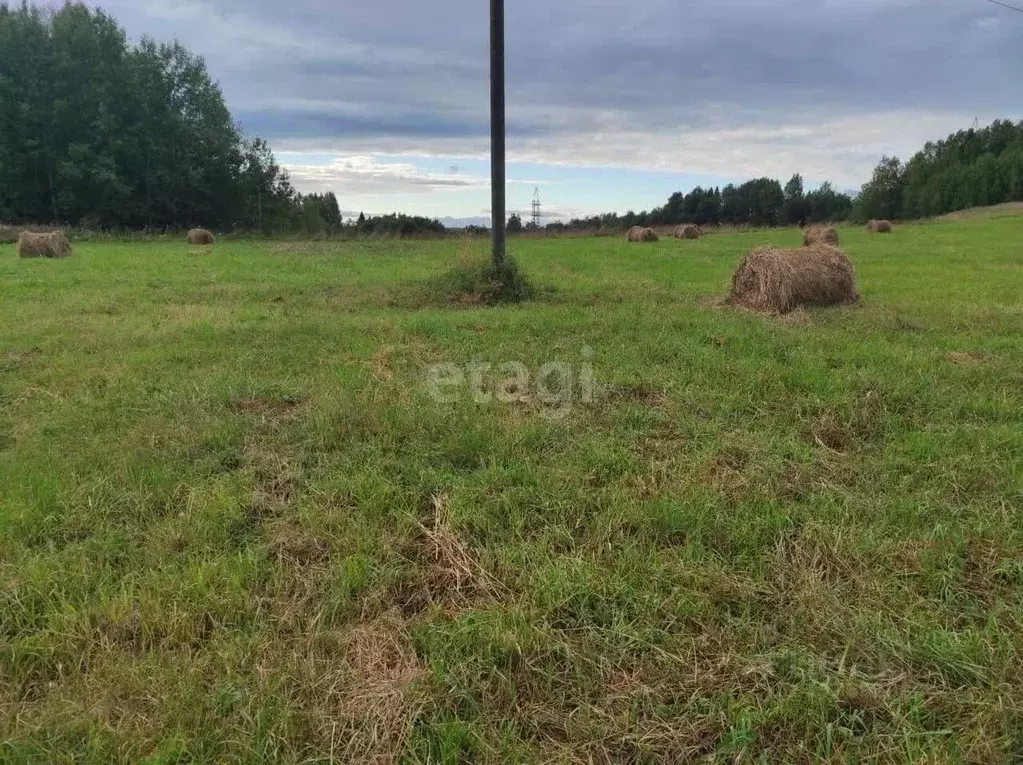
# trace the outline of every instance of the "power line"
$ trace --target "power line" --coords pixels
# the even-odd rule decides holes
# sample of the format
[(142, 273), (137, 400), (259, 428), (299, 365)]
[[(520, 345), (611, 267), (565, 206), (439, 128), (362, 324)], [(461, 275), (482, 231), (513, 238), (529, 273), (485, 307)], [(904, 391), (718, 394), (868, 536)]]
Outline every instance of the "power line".
[(985, 0), (985, 1), (1002, 7), (1010, 10), (1018, 12), (1023, 13), (1023, 8), (1007, 4), (998, 0)]

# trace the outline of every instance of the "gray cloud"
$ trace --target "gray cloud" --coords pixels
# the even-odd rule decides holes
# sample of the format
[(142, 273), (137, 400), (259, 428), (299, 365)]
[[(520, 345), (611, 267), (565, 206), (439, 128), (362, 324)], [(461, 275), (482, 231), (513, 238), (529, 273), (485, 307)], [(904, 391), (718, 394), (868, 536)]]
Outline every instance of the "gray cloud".
[[(861, 180), (883, 150), (905, 152), (979, 117), (1018, 116), (1023, 97), (1023, 16), (977, 0), (655, 0), (517, 0), (509, 5), (509, 151), (527, 161), (665, 169), (728, 176), (801, 171), (847, 185)], [(101, 3), (137, 36), (175, 37), (206, 57), (242, 124), (287, 149), (359, 154), (383, 152), (480, 157), (487, 149), (487, 4), (478, 0), (376, 0), (371, 3), (338, 3), (333, 0), (107, 0)]]

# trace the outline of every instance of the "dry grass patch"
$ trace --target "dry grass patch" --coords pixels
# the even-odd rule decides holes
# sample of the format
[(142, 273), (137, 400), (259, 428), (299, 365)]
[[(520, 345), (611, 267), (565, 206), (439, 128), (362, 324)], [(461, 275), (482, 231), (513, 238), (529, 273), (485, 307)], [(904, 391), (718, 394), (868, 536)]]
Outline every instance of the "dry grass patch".
[(985, 207), (971, 208), (942, 215), (936, 220), (959, 221), (982, 219), (995, 219), (1023, 215), (1023, 200)]
[(341, 747), (336, 753), (341, 761), (373, 763), (398, 763), (413, 723), (426, 702), (426, 695), (416, 686), (428, 676), (412, 647), (404, 622), (394, 614), (373, 622), (357, 626), (345, 635), (343, 642), (345, 692), (337, 697), (332, 737)]
[(643, 382), (612, 387), (607, 391), (613, 398), (623, 401), (638, 403), (653, 408), (662, 408), (667, 404), (668, 400), (664, 390), (648, 383)]
[(275, 682), (287, 682), (283, 687), (268, 687), (267, 691), (286, 696), (297, 702), (294, 711), (298, 732), (304, 734), (304, 744), (330, 762), (393, 765), (401, 761), (410, 733), (428, 702), (427, 684), (431, 677), (414, 650), (405, 621), (397, 613), (386, 613), (376, 619), (329, 631), (312, 623), (305, 631), (295, 634), (276, 634), (259, 649), (255, 664), (256, 673)]
[(445, 494), (435, 494), (428, 499), (426, 510), (428, 517), (415, 521), (420, 534), (412, 542), (405, 556), (413, 567), (390, 587), (389, 600), (407, 616), (414, 616), (435, 608), (451, 612), (492, 602), (504, 591), (503, 585), (482, 566), (473, 550), (451, 527), (449, 497)]
[(971, 367), (983, 365), (985, 363), (985, 359), (979, 356), (969, 352), (950, 352), (947, 357), (950, 363), (957, 366), (962, 366)]
[(394, 346), (384, 346), (374, 353), (370, 361), (370, 369), (372, 374), (377, 380), (384, 381), (388, 381), (393, 377), (393, 373), (390, 367), (390, 357), (395, 349)]
[(463, 600), (495, 597), (502, 588), (499, 582), (484, 569), (468, 546), (451, 528), (450, 513), (450, 501), (448, 495), (441, 494), (431, 497), (432, 517), (426, 524), (419, 521), (418, 525), (424, 536), (422, 544), (431, 567), (428, 576), (432, 591), (445, 593), (449, 599)]
[(751, 481), (746, 472), (750, 456), (742, 450), (728, 450), (716, 455), (705, 463), (701, 472), (702, 482), (718, 493), (730, 504), (734, 504), (740, 501), (749, 489)]
[(228, 404), (229, 408), (238, 413), (268, 416), (282, 416), (292, 413), (304, 403), (304, 399), (300, 397), (286, 397), (280, 398), (256, 396), (243, 396), (231, 400)]
[(268, 533), (268, 547), (272, 556), (278, 565), (296, 569), (304, 569), (321, 566), (329, 560), (332, 550), (331, 541), (314, 536), (290, 523), (278, 523)]

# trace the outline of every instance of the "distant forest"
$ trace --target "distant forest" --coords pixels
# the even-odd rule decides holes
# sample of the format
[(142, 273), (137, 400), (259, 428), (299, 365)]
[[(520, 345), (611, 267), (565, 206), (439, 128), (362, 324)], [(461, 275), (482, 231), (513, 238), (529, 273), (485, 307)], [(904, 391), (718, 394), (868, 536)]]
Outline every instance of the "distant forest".
[(638, 213), (613, 213), (548, 225), (548, 229), (592, 229), (621, 230), (635, 225), (654, 226), (686, 223), (767, 226), (788, 226), (819, 222), (864, 221), (871, 219), (905, 220), (931, 217), (968, 208), (1023, 200), (1023, 124), (1000, 119), (988, 127), (960, 131), (939, 142), (930, 142), (906, 163), (895, 157), (883, 157), (855, 200), (834, 190), (827, 182), (814, 191), (805, 192), (802, 176), (796, 175), (783, 187), (778, 180), (763, 178), (737, 186), (708, 189), (697, 188), (684, 195), (677, 191), (664, 206)]
[(802, 177), (796, 174), (784, 187), (776, 179), (764, 178), (749, 181), (739, 186), (730, 184), (722, 188), (695, 188), (687, 194), (673, 193), (664, 206), (642, 212), (612, 213), (548, 225), (547, 229), (593, 229), (611, 231), (623, 230), (632, 226), (660, 226), (694, 223), (704, 226), (723, 224), (764, 227), (801, 225), (810, 222), (845, 221), (853, 214), (854, 202), (849, 196), (835, 191), (828, 183), (806, 194)]
[[(0, 2), (0, 222), (16, 224), (47, 223), (99, 229), (182, 229), (197, 225), (227, 232), (395, 235), (444, 233), (437, 220), (396, 214), (343, 222), (335, 194), (299, 194), (263, 139), (246, 136), (234, 121), (203, 60), (177, 44), (159, 44), (146, 38), (134, 46), (112, 16), (73, 1), (56, 10)], [(1000, 120), (985, 128), (962, 131), (925, 147), (907, 162), (885, 156), (855, 200), (826, 184), (808, 192), (798, 174), (784, 184), (769, 178), (673, 194), (662, 207), (642, 212), (614, 213), (547, 225), (547, 230), (588, 229), (620, 230), (633, 225), (716, 224), (771, 226), (877, 218), (908, 219), (932, 216), (971, 207), (1023, 200), (1023, 123)], [(507, 224), (510, 234), (530, 228), (516, 215)]]

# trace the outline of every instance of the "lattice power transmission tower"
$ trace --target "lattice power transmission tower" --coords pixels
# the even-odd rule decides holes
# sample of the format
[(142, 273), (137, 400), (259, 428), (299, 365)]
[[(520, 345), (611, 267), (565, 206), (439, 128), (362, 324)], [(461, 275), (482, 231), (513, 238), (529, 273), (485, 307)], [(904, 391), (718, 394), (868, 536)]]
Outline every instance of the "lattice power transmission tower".
[(537, 229), (541, 228), (542, 212), (542, 205), (538, 186), (534, 190), (534, 195), (532, 203), (532, 228)]

